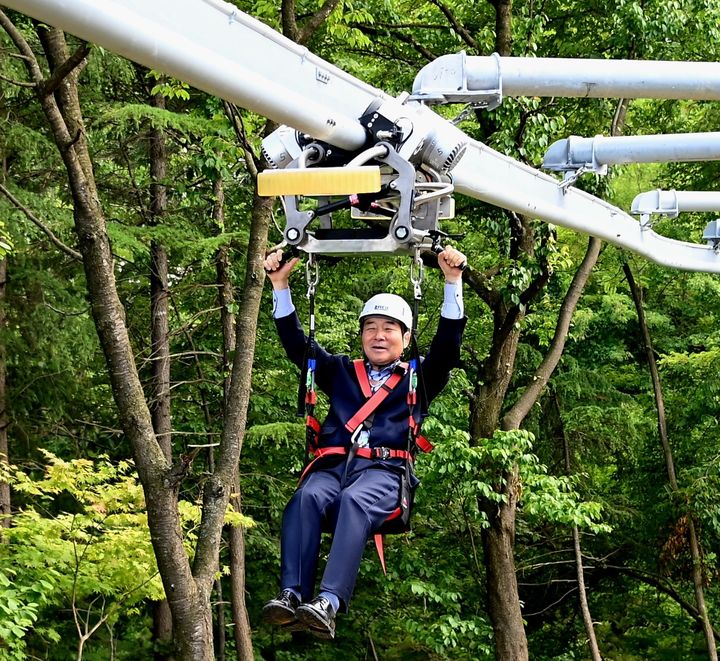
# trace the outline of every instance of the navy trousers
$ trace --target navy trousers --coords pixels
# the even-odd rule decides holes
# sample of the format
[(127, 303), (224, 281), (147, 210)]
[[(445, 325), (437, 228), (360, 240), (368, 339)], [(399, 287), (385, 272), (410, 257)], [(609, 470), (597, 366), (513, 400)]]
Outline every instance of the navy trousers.
[(306, 478), (288, 503), (283, 516), (281, 540), (281, 587), (298, 589), (304, 602), (313, 598), (317, 571), (321, 533), (328, 530), (334, 532), (327, 564), (322, 577), (319, 591), (328, 591), (337, 595), (346, 609), (351, 597), (365, 546), (368, 538), (399, 505), (400, 475), (387, 469), (374, 468), (371, 460), (357, 458), (351, 462), (344, 481), (345, 462), (314, 471)]

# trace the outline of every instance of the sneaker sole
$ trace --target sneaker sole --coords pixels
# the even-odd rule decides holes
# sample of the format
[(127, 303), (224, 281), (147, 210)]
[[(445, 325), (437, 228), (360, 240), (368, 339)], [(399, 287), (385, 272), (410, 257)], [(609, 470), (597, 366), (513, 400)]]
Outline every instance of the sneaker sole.
[(318, 638), (324, 640), (334, 640), (335, 636), (335, 631), (331, 632), (326, 629), (320, 629), (309, 627), (304, 629), (304, 630)]

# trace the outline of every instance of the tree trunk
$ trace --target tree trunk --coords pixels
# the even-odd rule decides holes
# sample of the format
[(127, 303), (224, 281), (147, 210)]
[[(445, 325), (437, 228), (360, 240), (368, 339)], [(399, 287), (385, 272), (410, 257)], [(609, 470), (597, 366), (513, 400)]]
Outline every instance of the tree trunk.
[[(214, 637), (216, 661), (225, 661), (225, 646), (226, 642), (225, 627), (225, 604), (223, 596), (223, 587), (222, 578), (218, 577), (214, 582), (215, 602), (216, 600)], [(213, 183), (213, 219), (219, 228), (224, 227), (224, 188), (222, 178), (218, 175)], [(209, 472), (215, 472), (215, 448), (209, 435), (207, 452)], [(203, 408), (208, 432), (211, 428), (211, 419), (210, 410), (203, 393)], [(221, 410), (224, 414), (225, 402), (227, 395), (225, 385), (227, 377), (223, 378), (223, 402)], [(231, 363), (223, 361), (221, 368), (222, 374), (227, 374)], [(223, 315), (224, 311), (220, 301), (221, 317), (221, 327), (224, 331)], [(200, 367), (198, 362), (198, 379), (204, 381)], [(226, 343), (223, 335), (223, 348)], [(221, 295), (218, 296), (221, 302)]]
[[(500, 503), (487, 499), (480, 499), (479, 508), (486, 514), (490, 526), (482, 531), (483, 544), (487, 574), (488, 607), (495, 634), (496, 657), (505, 661), (527, 659), (528, 653), (517, 586), (513, 553), (517, 502), (519, 498), (519, 484), (516, 466), (512, 471), (505, 473), (497, 488), (506, 498)], [(484, 365), (471, 401), (471, 438), (478, 443), (483, 438), (490, 438), (499, 425), (502, 407), (514, 368), (519, 335), (517, 328), (524, 318), (521, 312), (510, 318), (511, 311), (503, 303), (496, 303), (494, 309), (494, 332), (490, 355)], [(574, 310), (599, 254), (601, 241), (591, 238), (584, 258), (576, 273), (563, 301), (552, 343), (545, 357), (523, 395), (503, 418), (502, 429), (518, 429), (525, 417), (536, 401), (560, 360)], [(505, 331), (511, 321), (514, 329)]]
[[(245, 548), (244, 529), (240, 526), (229, 528), (229, 541), (231, 576), (231, 603), (234, 626), (234, 636), (237, 652), (238, 661), (253, 661), (252, 631), (250, 625), (245, 598)], [(239, 512), (241, 511), (240, 484), (237, 480), (235, 494), (231, 500), (233, 507)]]
[[(213, 581), (219, 565), (219, 550), (224, 519), (237, 470), (247, 416), (258, 316), (265, 274), (262, 267), (273, 200), (255, 197), (248, 247), (246, 269), (236, 331), (236, 346), (221, 443), (215, 472), (205, 478), (202, 511), (192, 569), (184, 546), (178, 508), (178, 496), (181, 484), (190, 467), (193, 455), (184, 455), (173, 465), (167, 459), (154, 432), (151, 415), (138, 373), (114, 274), (114, 262), (103, 211), (99, 200), (78, 97), (78, 65), (84, 61), (88, 46), (80, 46), (80, 57), (69, 58), (63, 31), (41, 25), (37, 26), (38, 35), (49, 64), (50, 78), (46, 80), (36, 57), (25, 37), (0, 9), (0, 24), (20, 52), (66, 169), (73, 202), (75, 228), (83, 261), (89, 300), (96, 329), (105, 358), (119, 420), (126, 438), (131, 446), (136, 468), (144, 491), (149, 528), (158, 566), (173, 617), (173, 630), (179, 658), (185, 661), (210, 661), (214, 658), (210, 598)], [(62, 72), (56, 85), (52, 74)]]
[[(562, 355), (573, 315), (581, 295), (599, 256), (601, 241), (591, 236), (584, 256), (564, 297), (559, 313), (553, 338), (547, 352), (523, 393), (516, 403), (503, 417), (502, 426), (505, 430), (518, 429), (531, 409), (537, 401), (557, 366)], [(499, 530), (505, 529), (514, 531), (516, 497), (514, 504), (512, 496), (517, 490), (510, 490), (510, 480), (505, 492), (511, 496), (506, 503), (502, 504), (498, 516), (503, 516), (505, 520)], [(513, 607), (496, 598), (497, 608), (501, 609), (495, 617), (509, 618), (509, 623), (506, 627), (516, 631), (519, 606)], [(505, 659), (527, 658), (527, 648), (524, 649), (525, 656), (517, 656), (524, 651), (512, 646), (512, 642), (517, 639), (517, 632), (512, 637), (511, 643), (506, 643), (503, 652), (498, 648), (498, 658)], [(578, 578), (581, 591), (581, 605), (585, 596), (581, 558)], [(576, 545), (576, 557), (580, 557), (578, 528), (574, 526), (574, 537)], [(493, 510), (488, 502), (484, 508), (489, 518)], [(496, 637), (507, 635), (496, 628)], [(583, 614), (586, 610), (587, 602), (584, 602)], [(588, 634), (594, 641), (594, 632)], [(518, 476), (512, 476), (516, 482)], [(592, 631), (592, 624), (590, 619), (590, 627)]]
[[(229, 527), (227, 533), (229, 545), (229, 554), (232, 620), (234, 624), (233, 631), (238, 661), (253, 661), (254, 657), (249, 619), (245, 599), (245, 552), (244, 531), (243, 527)], [(221, 325), (223, 341), (223, 371), (226, 375), (223, 386), (223, 407), (227, 406), (228, 397), (231, 379), (229, 371), (232, 353), (235, 349), (235, 316), (230, 309), (234, 300), (229, 261), (228, 248), (224, 245), (216, 253), (216, 269), (218, 289), (218, 302), (221, 312)], [(219, 227), (224, 228), (224, 192), (222, 181), (218, 179), (215, 188), (215, 207), (214, 218)], [(241, 496), (239, 479), (236, 474), (232, 490), (231, 503), (236, 512), (241, 512)]]
[[(6, 386), (6, 356), (5, 345), (0, 340), (0, 461), (9, 463), (9, 454), (7, 428), (8, 424)], [(0, 527), (10, 527), (11, 495), (9, 483), (0, 481)], [(6, 323), (5, 302), (5, 291), (7, 276), (7, 258), (3, 256), (0, 260), (0, 334), (4, 331)]]
[[(667, 433), (664, 400), (661, 383), (651, 339), (644, 312), (641, 292), (635, 281), (629, 264), (625, 261), (623, 268), (631, 293), (635, 305), (654, 392), (657, 412), (659, 436), (665, 461), (671, 491), (676, 495), (679, 491), (672, 452)], [(692, 561), (692, 575), (697, 608), (702, 621), (708, 656), (711, 661), (718, 661), (718, 655), (713, 632), (704, 596), (704, 581), (702, 555), (692, 512), (687, 511), (689, 545)]]
[(581, 612), (586, 633), (588, 637), (588, 645), (593, 661), (603, 661), (599, 648), (589, 607), (585, 583), (579, 531), (577, 524), (573, 524), (572, 528), (573, 544)]
[[(248, 253), (248, 263), (243, 293), (236, 324), (234, 341), (225, 343), (225, 352), (235, 352), (235, 362), (229, 385), (225, 414), (227, 430), (239, 423), (233, 422), (242, 412), (242, 427), (244, 431), (250, 390), (250, 369), (244, 374), (238, 371), (238, 357), (254, 349), (264, 273), (262, 266), (274, 199), (262, 198), (255, 194), (253, 204), (250, 243), (254, 250), (253, 254)], [(229, 533), (230, 542), (232, 606), (234, 633), (238, 656), (243, 661), (250, 661), (254, 658), (249, 621), (245, 600), (245, 555), (244, 532), (241, 527), (231, 527)], [(241, 502), (239, 480), (235, 471), (233, 477), (233, 506), (241, 512)], [(241, 410), (233, 393), (239, 390), (245, 393), (244, 405)], [(252, 366), (253, 353), (246, 357), (249, 362), (248, 367)], [(226, 318), (224, 327), (231, 328), (232, 322)]]
[[(73, 200), (75, 227), (82, 256), (90, 304), (97, 332), (106, 361), (120, 422), (133, 450), (135, 463), (144, 491), (151, 537), (163, 583), (173, 615), (173, 625), (179, 658), (190, 661), (213, 661), (211, 621), (209, 603), (209, 581), (195, 583), (184, 547), (177, 505), (179, 486), (189, 466), (183, 462), (172, 468), (155, 437), (150, 413), (142, 388), (124, 318), (124, 310), (118, 296), (114, 272), (114, 263), (103, 212), (98, 198), (78, 96), (77, 72), (73, 71), (61, 81), (54, 94), (44, 92), (45, 80), (32, 50), (14, 25), (0, 11), (0, 21), (24, 57), (24, 62), (36, 86), (39, 101), (51, 127), (52, 133), (67, 171)], [(38, 34), (52, 71), (56, 71), (69, 56), (62, 30), (38, 26)]]
[[(470, 426), (472, 439), (476, 442), (484, 438), (490, 438), (499, 426), (503, 402), (512, 377), (519, 338), (518, 329), (513, 329), (506, 335), (501, 334), (508, 312), (502, 305), (500, 310), (494, 310), (494, 331), (490, 354), (484, 364), (472, 397)], [(519, 325), (522, 321), (522, 314), (517, 319)]]
[(512, 47), (512, 0), (489, 0), (495, 8), (496, 17), (495, 32), (496, 30), (495, 49), (498, 54), (502, 56), (510, 56)]
[[(514, 544), (516, 510), (519, 493), (518, 475), (516, 469), (503, 475), (498, 487), (506, 498), (501, 503), (488, 499), (479, 499), (478, 506), (487, 516), (489, 526), (482, 530), (482, 542), (487, 575), (487, 605), (495, 636), (495, 653), (497, 659), (505, 661), (522, 661), (528, 659), (527, 643), (518, 592), (513, 550)], [(498, 427), (502, 405), (512, 374), (519, 337), (517, 329), (512, 331), (500, 342), (496, 341), (504, 318), (496, 312), (493, 351), (473, 396), (471, 404), (471, 437), (477, 444), (481, 439), (491, 437)]]
[(154, 661), (170, 661), (174, 658), (171, 653), (172, 643), (172, 614), (167, 599), (158, 602), (154, 602), (152, 610), (153, 620), (152, 638), (155, 643)]
[[(150, 408), (153, 427), (157, 440), (168, 463), (172, 462), (170, 381), (168, 258), (165, 248), (156, 241), (152, 241), (150, 249), (151, 363), (151, 399)], [(153, 225), (161, 222), (167, 208), (167, 192), (165, 182), (167, 174), (167, 158), (164, 133), (160, 129), (151, 128), (149, 132), (150, 156), (150, 205), (151, 221)], [(169, 654), (172, 644), (172, 617), (167, 599), (153, 604), (153, 636), (156, 643), (156, 651), (154, 657), (156, 661), (170, 661), (173, 657)], [(165, 109), (165, 98), (156, 93), (151, 100), (151, 105), (160, 109)]]
[[(593, 661), (602, 661), (595, 633), (588, 602), (585, 584), (579, 530), (577, 524), (572, 525), (573, 546), (575, 559), (578, 588), (581, 612), (586, 633), (588, 637), (588, 644)], [(561, 419), (562, 432), (561, 434), (562, 438), (565, 464), (565, 468), (567, 475), (572, 475), (572, 465), (570, 447), (566, 437), (564, 427)], [(560, 414), (558, 405), (558, 414)]]
[[(170, 383), (169, 308), (168, 271), (168, 257), (164, 246), (154, 240), (151, 244), (150, 267), (151, 305), (151, 344), (152, 396), (150, 407), (155, 434), (166, 458), (170, 462), (172, 458)], [(167, 175), (167, 158), (164, 135), (162, 130), (151, 128), (149, 137), (150, 147), (150, 201), (151, 221), (153, 225), (160, 224), (167, 209), (167, 192), (165, 182)], [(159, 109), (165, 109), (165, 98), (157, 93), (152, 100), (152, 105)]]
[(487, 575), (487, 594), (489, 613), (495, 636), (495, 652), (497, 660), (508, 661), (520, 661), (528, 659), (527, 639), (525, 634), (518, 592), (514, 556), (515, 523), (519, 488), (517, 469), (502, 475), (507, 487), (503, 490), (506, 497), (505, 502), (499, 504), (488, 500), (481, 503), (481, 507), (488, 517), (490, 525), (482, 530), (482, 539)]

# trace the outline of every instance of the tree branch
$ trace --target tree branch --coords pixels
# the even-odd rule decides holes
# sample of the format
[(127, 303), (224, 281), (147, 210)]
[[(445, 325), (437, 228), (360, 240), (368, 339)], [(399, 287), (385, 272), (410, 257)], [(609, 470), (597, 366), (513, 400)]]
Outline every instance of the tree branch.
[[(520, 315), (524, 313), (527, 306), (533, 299), (546, 285), (550, 275), (547, 264), (544, 264), (541, 272), (520, 295), (520, 303), (507, 309), (502, 323), (494, 334), (490, 354), (492, 355), (496, 352), (500, 352), (502, 346), (513, 331)], [(494, 308), (496, 316), (501, 316), (502, 313), (499, 305)], [(498, 301), (502, 300), (498, 294)]]
[[(696, 607), (685, 599), (670, 585), (666, 584), (656, 577), (636, 569), (628, 567), (602, 564), (601, 568), (630, 576), (656, 588), (660, 592), (668, 596), (678, 603), (687, 613), (701, 625), (703, 624), (700, 613)], [(720, 641), (720, 633), (713, 627), (712, 632), (715, 639)]]
[(571, 284), (567, 291), (560, 309), (554, 335), (549, 348), (539, 367), (535, 371), (531, 381), (520, 398), (504, 417), (502, 424), (504, 430), (517, 429), (525, 418), (533, 406), (552, 375), (562, 355), (573, 315), (586, 283), (597, 260), (602, 242), (598, 238), (591, 237), (584, 257), (574, 276)]
[[(447, 24), (417, 23), (388, 23), (379, 21), (379, 22), (374, 23), (375, 26), (388, 29), (411, 29), (434, 30), (447, 30)], [(361, 24), (356, 24), (355, 27), (361, 27)]]
[(543, 263), (541, 272), (537, 276), (520, 295), (520, 304), (527, 307), (530, 303), (544, 288), (548, 281), (550, 276), (550, 272), (547, 262)]
[(25, 38), (4, 12), (0, 9), (0, 26), (7, 32), (23, 59), (27, 70), (36, 87), (36, 92), (44, 112), (56, 137), (56, 141), (63, 157), (67, 151), (72, 145), (73, 141), (66, 122), (53, 95), (46, 95), (39, 93), (44, 83), (44, 78), (36, 57)]
[(509, 210), (504, 210), (505, 215), (507, 216), (509, 221), (510, 235), (509, 257), (513, 260), (517, 260), (520, 254), (521, 248), (524, 242), (525, 234), (525, 226), (521, 217), (516, 212)]
[(454, 30), (465, 42), (469, 46), (476, 51), (479, 50), (477, 42), (447, 6), (439, 0), (430, 0), (431, 3), (438, 7), (448, 20)]
[(305, 45), (312, 37), (319, 28), (326, 20), (338, 5), (340, 0), (325, 0), (323, 5), (305, 24), (299, 34), (298, 43)]
[(86, 59), (92, 47), (87, 42), (83, 42), (70, 57), (69, 57), (57, 68), (53, 71), (51, 77), (46, 80), (42, 88), (42, 93), (47, 94), (52, 94), (59, 86), (65, 77), (69, 75), (72, 71), (82, 64), (86, 63)]
[(15, 80), (2, 75), (0, 75), (0, 80), (8, 83), (14, 85), (27, 88), (35, 88), (37, 84), (21, 81)]
[[(380, 59), (395, 63), (400, 63), (405, 64), (414, 69), (416, 68), (416, 60), (412, 59), (408, 57), (404, 57), (400, 54), (395, 52), (384, 53), (376, 50), (360, 48), (348, 48), (347, 51), (350, 54), (357, 54), (364, 57), (371, 57), (375, 59)], [(378, 45), (377, 43), (372, 45)]]
[(463, 279), (470, 287), (491, 309), (495, 309), (498, 305), (500, 300), (500, 296), (497, 290), (493, 286), (491, 282), (491, 277), (497, 273), (495, 272), (482, 273), (469, 266), (463, 273)]
[[(436, 59), (438, 56), (412, 37), (402, 32), (397, 32), (393, 31), (394, 38), (410, 46), (426, 59), (431, 62)], [(369, 26), (361, 24), (355, 24), (363, 33), (377, 36), (381, 36), (387, 33), (386, 30), (382, 30)]]
[(0, 193), (6, 196), (11, 203), (19, 210), (34, 224), (42, 231), (46, 234), (50, 241), (60, 250), (75, 260), (82, 261), (82, 255), (77, 251), (64, 244), (52, 231), (48, 226), (35, 216), (29, 208), (25, 206), (16, 198), (10, 192), (6, 187), (0, 184)]
[(39, 87), (43, 84), (44, 79), (36, 58), (32, 50), (24, 37), (4, 12), (0, 9), (0, 25), (8, 34), (16, 47), (20, 52), (21, 57), (24, 61), (29, 74), (35, 85)]
[(243, 148), (245, 155), (246, 166), (254, 181), (257, 179), (258, 173), (262, 165), (259, 158), (255, 153), (247, 137), (244, 126), (241, 114), (237, 106), (224, 100), (223, 105), (227, 116), (230, 120), (239, 143)]

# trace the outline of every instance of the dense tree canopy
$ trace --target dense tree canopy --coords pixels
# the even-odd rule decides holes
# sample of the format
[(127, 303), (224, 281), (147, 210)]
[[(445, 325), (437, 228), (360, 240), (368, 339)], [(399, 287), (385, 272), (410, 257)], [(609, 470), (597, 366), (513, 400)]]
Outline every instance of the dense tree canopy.
[[(260, 621), (260, 608), (277, 591), (280, 518), (303, 463), (303, 424), (296, 414), (296, 371), (277, 344), (268, 290), (253, 315), (253, 295), (260, 296), (257, 255), (281, 239), (282, 211), (253, 195), (260, 140), (269, 126), (259, 117), (67, 35), (68, 53), (79, 53), (76, 76), (84, 139), (111, 252), (115, 282), (133, 359), (159, 446), (168, 438), (165, 480), (175, 479), (175, 534), (208, 610), (212, 602), (216, 659), (515, 659), (550, 661), (593, 658), (579, 597), (584, 593), (600, 655), (609, 659), (712, 659), (697, 593), (702, 592), (717, 646), (720, 566), (720, 282), (715, 275), (671, 271), (608, 245), (458, 196), (456, 218), (442, 225), (469, 258), (463, 364), (433, 407), (425, 428), (437, 449), (416, 462), (421, 481), (412, 533), (387, 539), (388, 577), (367, 550), (349, 615), (339, 618), (338, 640), (328, 646), (306, 635), (275, 632)], [(140, 446), (129, 434), (94, 305), (77, 195), (22, 53), (7, 28), (0, 35), (0, 439), (3, 521), (0, 549), (0, 658), (171, 658), (171, 643), (153, 631), (157, 606), (170, 591)], [(717, 0), (625, 1), (469, 2), (465, 0), (282, 2), (234, 3), (339, 66), (392, 94), (409, 89), (416, 71), (434, 57), (463, 49), (473, 54), (717, 61), (720, 4)], [(715, 130), (720, 112), (717, 102), (519, 98), (461, 120), (464, 132), (536, 167), (549, 143), (569, 135), (678, 133)], [(381, 290), (410, 295), (409, 259), (353, 257), (322, 265), (317, 301), (318, 341), (330, 351), (358, 356), (357, 315), (363, 300)], [(588, 174), (576, 184), (626, 209), (636, 193), (652, 189), (713, 190), (719, 174), (716, 162), (617, 166), (603, 179)], [(55, 69), (47, 28), (14, 11), (3, 13), (28, 44), (48, 81)], [(428, 347), (443, 292), (439, 274), (430, 271), (424, 284), (418, 344)], [(642, 327), (647, 328), (661, 383), (675, 489), (658, 431), (658, 409)], [(700, 242), (708, 214), (687, 214), (654, 224), (666, 236)], [(512, 417), (560, 337), (559, 356), (526, 414)], [(158, 385), (159, 348), (153, 330), (160, 310), (167, 317), (168, 384)], [(217, 527), (226, 524), (212, 564), (211, 491), (226, 488)], [(513, 593), (494, 599), (505, 571), (492, 557), (508, 541)], [(249, 400), (231, 394), (230, 374), (240, 389), (242, 359), (253, 363)], [(292, 284), (300, 317), (308, 315), (300, 268)], [(239, 454), (237, 483), (223, 474), (227, 447)], [(169, 400), (168, 432), (157, 427), (157, 402)], [(631, 272), (642, 296), (643, 322), (639, 318), (626, 273)], [(579, 299), (571, 305), (567, 333), (557, 331), (575, 284)], [(232, 344), (227, 319), (248, 331)], [(250, 626), (243, 640), (236, 605)], [(511, 641), (502, 625), (517, 614)], [(164, 293), (167, 308), (158, 307), (151, 291)], [(439, 110), (454, 118), (463, 107)], [(578, 557), (585, 587), (578, 588)]]

